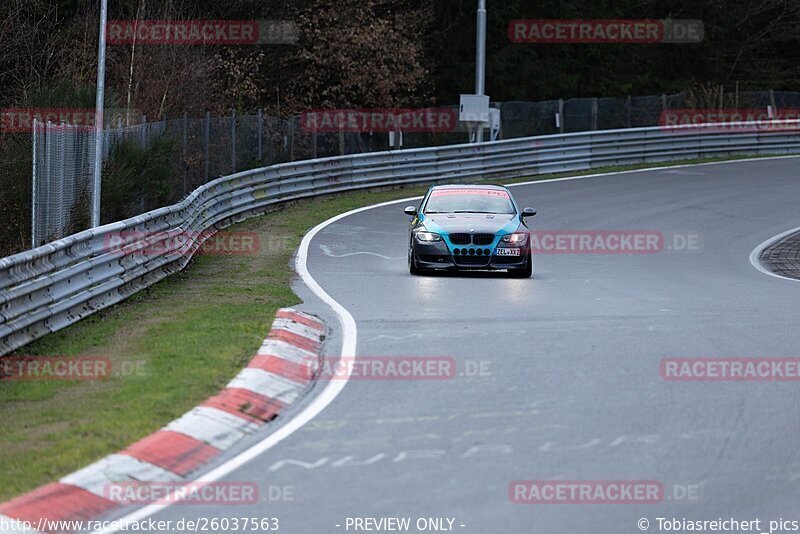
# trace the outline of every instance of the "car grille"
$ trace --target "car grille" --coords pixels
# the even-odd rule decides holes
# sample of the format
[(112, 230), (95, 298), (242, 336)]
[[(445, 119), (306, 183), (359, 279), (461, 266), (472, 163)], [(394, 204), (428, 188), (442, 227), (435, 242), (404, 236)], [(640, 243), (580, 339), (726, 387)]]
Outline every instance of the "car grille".
[(465, 233), (453, 233), (449, 236), (451, 242), (456, 245), (465, 245), (472, 244), (484, 246), (492, 243), (495, 238), (495, 234), (475, 234), (473, 235)]
[(476, 245), (489, 245), (494, 241), (495, 237), (493, 234), (473, 234), (473, 243)]
[(458, 245), (465, 245), (470, 244), (470, 234), (462, 233), (454, 233), (449, 235), (451, 243)]

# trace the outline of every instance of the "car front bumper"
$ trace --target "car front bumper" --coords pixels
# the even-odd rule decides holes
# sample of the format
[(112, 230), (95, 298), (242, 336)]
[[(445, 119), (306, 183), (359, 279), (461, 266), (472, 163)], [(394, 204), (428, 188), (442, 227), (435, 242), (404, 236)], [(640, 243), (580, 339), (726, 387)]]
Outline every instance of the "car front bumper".
[[(420, 242), (414, 239), (413, 250), (418, 268), (433, 270), (521, 270), (526, 268), (528, 260), (528, 248), (518, 247), (464, 246), (455, 246), (461, 251), (466, 250), (468, 254), (453, 254), (444, 241), (434, 242)], [(521, 251), (519, 256), (498, 256), (495, 251), (500, 248), (517, 248)], [(474, 250), (475, 254), (470, 254), (469, 250)], [(483, 252), (478, 254), (478, 249)]]

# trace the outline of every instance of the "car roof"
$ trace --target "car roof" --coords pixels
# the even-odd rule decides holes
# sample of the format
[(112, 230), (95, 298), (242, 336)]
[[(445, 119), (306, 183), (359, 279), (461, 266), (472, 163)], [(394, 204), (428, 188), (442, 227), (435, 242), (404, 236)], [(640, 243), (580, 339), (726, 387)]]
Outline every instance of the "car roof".
[(452, 184), (448, 185), (440, 185), (434, 186), (430, 189), (474, 189), (497, 190), (507, 190), (507, 188), (503, 186), (482, 184), (478, 185), (460, 184)]

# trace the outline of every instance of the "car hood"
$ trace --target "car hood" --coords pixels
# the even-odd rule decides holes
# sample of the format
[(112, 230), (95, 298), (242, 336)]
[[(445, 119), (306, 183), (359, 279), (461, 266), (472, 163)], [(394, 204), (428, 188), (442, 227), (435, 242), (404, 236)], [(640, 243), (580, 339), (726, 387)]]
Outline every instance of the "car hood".
[(520, 224), (517, 215), (487, 214), (437, 214), (425, 216), (424, 223), (428, 231), (447, 235), (453, 233), (485, 233), (496, 234), (502, 230), (508, 233), (514, 232)]

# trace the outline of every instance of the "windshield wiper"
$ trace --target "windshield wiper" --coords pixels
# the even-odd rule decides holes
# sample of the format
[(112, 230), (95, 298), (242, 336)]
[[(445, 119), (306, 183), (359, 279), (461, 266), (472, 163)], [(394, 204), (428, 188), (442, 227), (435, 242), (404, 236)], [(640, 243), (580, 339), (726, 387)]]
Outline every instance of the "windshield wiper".
[(485, 214), (491, 214), (495, 215), (500, 213), (495, 212), (483, 211), (462, 210), (458, 210), (451, 213), (460, 214), (466, 213)]

